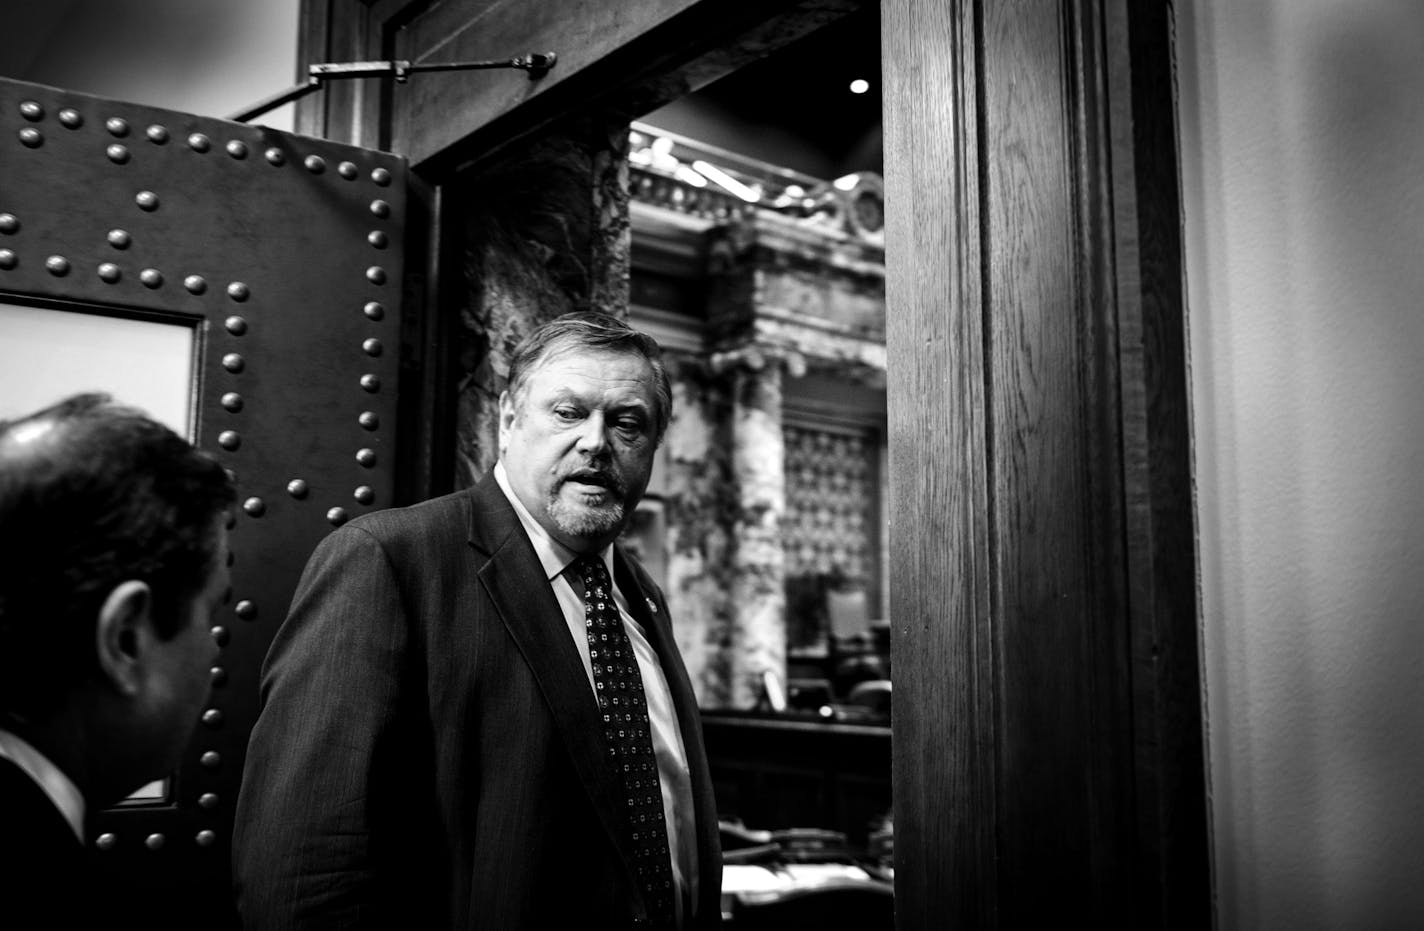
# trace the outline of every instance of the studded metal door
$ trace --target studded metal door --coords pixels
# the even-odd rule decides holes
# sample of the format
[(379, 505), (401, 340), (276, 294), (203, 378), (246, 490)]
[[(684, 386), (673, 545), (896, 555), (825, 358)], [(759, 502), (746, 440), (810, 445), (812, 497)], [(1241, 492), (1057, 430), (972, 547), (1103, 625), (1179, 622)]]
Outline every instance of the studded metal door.
[(219, 928), (228, 922), (228, 841), (247, 737), (256, 712), (259, 665), (286, 609), (304, 561), (321, 536), (351, 516), (391, 503), (406, 177), (404, 161), (391, 155), (259, 128), (0, 79), (0, 303), (47, 311), (158, 320), (193, 328), (191, 415), (195, 442), (216, 454), (236, 476), (240, 502), (231, 526), (233, 595), (212, 628), (222, 656), (211, 672), (214, 691), (183, 762), (158, 797), (98, 813), (91, 840), (103, 869), (149, 901), (156, 924)]

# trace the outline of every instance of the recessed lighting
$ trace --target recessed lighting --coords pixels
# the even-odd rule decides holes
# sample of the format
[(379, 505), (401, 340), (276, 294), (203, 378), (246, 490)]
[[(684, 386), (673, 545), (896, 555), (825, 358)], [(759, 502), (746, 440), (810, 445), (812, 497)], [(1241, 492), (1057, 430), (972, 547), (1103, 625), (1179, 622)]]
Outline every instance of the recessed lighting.
[(859, 95), (864, 94), (869, 90), (869, 84), (867, 80), (861, 79), (855, 79), (850, 83), (849, 88), (851, 93)]

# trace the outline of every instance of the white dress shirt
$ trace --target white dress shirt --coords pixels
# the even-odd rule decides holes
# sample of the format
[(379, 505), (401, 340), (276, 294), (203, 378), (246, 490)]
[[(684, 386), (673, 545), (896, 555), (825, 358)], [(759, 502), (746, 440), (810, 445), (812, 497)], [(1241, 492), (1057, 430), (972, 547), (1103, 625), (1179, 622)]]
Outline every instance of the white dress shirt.
[[(666, 677), (643, 629), (630, 615), (626, 598), (614, 580), (613, 597), (635, 653), (647, 700), (652, 742), (659, 773), (673, 876), (683, 894), (675, 897), (679, 927), (688, 908), (694, 907), (697, 900), (696, 839), (693, 798), (685, 749)], [(588, 677), (591, 698), (597, 698), (587, 637), (585, 611), (582, 600), (564, 572), (579, 556), (552, 538), (524, 507), (512, 490), (502, 461), (495, 464), (494, 477), (513, 507), (534, 548), (555, 595)], [(611, 544), (600, 553), (611, 580), (615, 578)]]
[(79, 790), (69, 777), (29, 743), (11, 732), (0, 729), (0, 756), (12, 762), (28, 775), (46, 794), (71, 827), (80, 843), (84, 845), (83, 826), (85, 814), (85, 802)]

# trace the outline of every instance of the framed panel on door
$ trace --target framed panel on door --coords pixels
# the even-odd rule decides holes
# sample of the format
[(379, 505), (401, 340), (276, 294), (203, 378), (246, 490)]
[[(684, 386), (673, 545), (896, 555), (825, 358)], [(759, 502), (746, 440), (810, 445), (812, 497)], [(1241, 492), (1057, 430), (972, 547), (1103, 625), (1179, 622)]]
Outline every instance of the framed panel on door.
[(240, 496), (231, 523), (233, 593), (211, 631), (222, 652), (212, 671), (212, 696), (181, 765), (168, 779), (121, 805), (92, 815), (91, 843), (104, 872), (154, 902), (154, 924), (217, 928), (232, 922), (228, 891), (228, 840), (248, 734), (257, 710), (260, 665), (309, 553), (324, 534), (351, 517), (393, 503), (407, 186), (406, 163), (393, 155), (226, 121), (97, 98), (31, 84), (0, 79), (0, 337), (13, 362), (0, 369), (0, 416), (12, 416), (76, 390), (102, 390), (150, 410), (219, 458), (235, 476)]

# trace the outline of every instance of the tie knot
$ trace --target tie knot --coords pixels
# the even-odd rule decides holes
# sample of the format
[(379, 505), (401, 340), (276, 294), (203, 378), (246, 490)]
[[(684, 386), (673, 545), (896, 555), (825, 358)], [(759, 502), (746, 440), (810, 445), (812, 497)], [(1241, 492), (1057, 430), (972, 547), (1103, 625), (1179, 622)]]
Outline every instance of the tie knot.
[(591, 592), (598, 588), (606, 588), (610, 582), (607, 570), (601, 557), (597, 555), (586, 555), (578, 558), (573, 565), (584, 585), (586, 591)]

